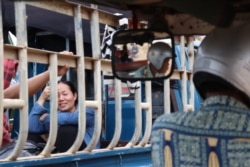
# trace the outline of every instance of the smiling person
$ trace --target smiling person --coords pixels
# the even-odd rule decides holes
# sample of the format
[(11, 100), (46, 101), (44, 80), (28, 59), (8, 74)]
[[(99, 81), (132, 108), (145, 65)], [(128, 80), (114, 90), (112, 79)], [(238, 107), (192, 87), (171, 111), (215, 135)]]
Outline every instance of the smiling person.
[[(68, 81), (59, 81), (58, 84), (58, 133), (56, 143), (55, 142), (56, 151), (62, 152), (67, 151), (74, 142), (77, 134), (78, 122), (78, 114), (79, 112), (77, 106), (78, 98), (77, 90), (72, 82)], [(34, 105), (29, 116), (29, 139), (37, 143), (45, 143), (47, 139), (42, 136), (48, 134), (50, 125), (50, 119), (49, 110), (44, 105), (48, 99), (50, 95), (50, 89), (48, 85), (43, 91), (36, 103)], [(90, 108), (86, 108), (86, 131), (82, 145), (79, 149), (83, 149), (90, 141), (93, 135), (94, 131), (94, 109)], [(99, 144), (95, 148), (99, 148)]]

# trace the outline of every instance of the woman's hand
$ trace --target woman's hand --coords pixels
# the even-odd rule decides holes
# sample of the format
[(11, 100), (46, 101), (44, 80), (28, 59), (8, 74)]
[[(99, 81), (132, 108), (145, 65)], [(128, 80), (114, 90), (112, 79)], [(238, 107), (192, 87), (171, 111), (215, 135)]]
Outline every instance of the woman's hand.
[(37, 102), (39, 104), (42, 106), (44, 105), (45, 101), (49, 99), (50, 95), (50, 87), (48, 86), (46, 86), (40, 96)]
[[(66, 65), (62, 66), (58, 66), (58, 76), (62, 76), (62, 75), (66, 74), (67, 71), (69, 67)], [(73, 56), (74, 55), (73, 52), (66, 51), (63, 51), (59, 53), (62, 54)]]
[(45, 113), (41, 115), (39, 120), (42, 122), (43, 120), (44, 122), (44, 119), (50, 114), (47, 113)]
[(68, 72), (69, 67), (66, 65), (62, 66), (58, 66), (58, 76), (64, 76), (62, 75), (66, 74), (67, 70)]

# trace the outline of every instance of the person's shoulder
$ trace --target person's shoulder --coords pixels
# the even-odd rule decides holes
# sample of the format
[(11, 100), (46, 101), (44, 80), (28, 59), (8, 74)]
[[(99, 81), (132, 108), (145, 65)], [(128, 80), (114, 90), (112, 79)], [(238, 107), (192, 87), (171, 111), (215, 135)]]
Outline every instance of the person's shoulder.
[(143, 66), (139, 68), (135, 71), (134, 72), (136, 77), (139, 77), (144, 76), (145, 71), (148, 71), (148, 65), (144, 66)]
[(179, 112), (176, 112), (168, 114), (164, 114), (158, 117), (155, 122), (157, 123), (158, 122), (167, 122), (172, 123), (170, 122), (176, 123), (181, 121), (179, 120), (183, 120), (189, 113), (187, 112), (183, 112), (177, 111)]
[(175, 130), (181, 129), (184, 127), (189, 127), (190, 122), (193, 122), (190, 120), (194, 120), (201, 115), (203, 115), (204, 116), (200, 116), (203, 117), (207, 116), (202, 114), (204, 113), (202, 112), (187, 112), (180, 111), (169, 114), (164, 114), (158, 117), (155, 121), (153, 125), (153, 129), (165, 128)]

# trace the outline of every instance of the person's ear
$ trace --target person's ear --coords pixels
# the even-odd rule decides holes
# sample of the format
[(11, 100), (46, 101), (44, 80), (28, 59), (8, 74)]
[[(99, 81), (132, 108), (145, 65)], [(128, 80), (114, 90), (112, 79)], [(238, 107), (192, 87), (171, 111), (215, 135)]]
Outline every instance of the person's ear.
[(74, 93), (74, 100), (77, 100), (78, 95), (76, 94), (78, 93)]

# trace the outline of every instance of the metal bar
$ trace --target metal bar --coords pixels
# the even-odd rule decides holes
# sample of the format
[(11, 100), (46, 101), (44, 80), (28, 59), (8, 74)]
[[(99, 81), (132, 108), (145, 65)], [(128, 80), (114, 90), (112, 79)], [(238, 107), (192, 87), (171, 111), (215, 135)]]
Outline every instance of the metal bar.
[(57, 76), (56, 78), (58, 72), (57, 69), (57, 55), (55, 54), (51, 54), (50, 57), (50, 67), (49, 65), (50, 78), (49, 82), (50, 82), (50, 104), (50, 124), (49, 137), (46, 143), (46, 145), (42, 152), (39, 154), (45, 157), (49, 157), (53, 148), (54, 148), (54, 144), (56, 140), (57, 134), (57, 129), (58, 125), (57, 118), (58, 97), (57, 90)]
[(76, 45), (76, 51), (78, 55), (81, 55), (78, 62), (77, 67), (77, 73), (78, 93), (78, 133), (75, 141), (71, 148), (67, 152), (75, 153), (80, 147), (84, 139), (84, 135), (86, 131), (86, 114), (85, 107), (86, 109), (85, 100), (85, 75), (84, 68), (85, 70), (84, 63), (84, 55), (83, 40), (83, 36), (82, 21), (80, 15), (81, 11), (81, 7), (79, 5), (74, 8), (74, 16), (75, 31)]
[[(193, 71), (194, 55), (194, 37), (190, 37), (188, 40), (188, 51), (189, 65), (189, 69), (187, 70), (192, 71)], [(189, 105), (191, 105), (190, 111), (194, 111), (195, 109), (194, 104), (195, 106), (195, 89), (194, 84), (192, 78), (193, 78), (193, 74), (191, 73), (189, 77), (190, 83), (189, 90), (190, 94), (189, 101), (188, 100)]]
[(170, 91), (170, 79), (165, 79), (164, 82), (164, 113), (171, 113), (171, 106)]
[(116, 91), (115, 96), (115, 129), (113, 137), (110, 143), (107, 148), (109, 149), (113, 149), (117, 144), (119, 141), (121, 135), (122, 125), (122, 110), (121, 93), (122, 95), (121, 86), (121, 81), (117, 79), (113, 80), (115, 81), (115, 93)]
[(142, 116), (141, 111), (142, 113), (141, 100), (141, 81), (140, 83), (140, 88), (136, 89), (135, 92), (135, 127), (133, 136), (130, 141), (131, 142), (127, 143), (126, 147), (134, 147), (138, 141), (140, 136), (141, 136), (142, 126)]
[[(2, 1), (0, 1), (0, 80), (3, 81), (4, 79), (4, 69), (3, 65), (4, 57), (3, 39), (4, 41), (3, 32), (3, 28), (2, 21), (3, 23), (2, 19), (3, 21), (2, 15), (3, 11), (2, 13)], [(3, 92), (5, 91), (1, 91), (0, 94), (0, 110), (1, 112), (5, 111), (3, 110), (4, 106), (4, 94)], [(0, 134), (3, 134), (3, 114), (0, 114)], [(0, 82), (0, 90), (3, 90), (4, 88), (4, 82)], [(0, 135), (0, 147), (2, 144), (3, 135)]]
[(17, 108), (21, 108), (25, 106), (26, 104), (26, 102), (24, 100), (20, 99), (3, 99), (3, 107), (6, 108), (14, 108), (12, 109)]
[[(17, 44), (24, 47), (23, 49), (19, 49), (18, 52), (19, 65), (20, 75), (20, 85), (21, 89), (19, 89), (19, 98), (26, 102), (28, 102), (28, 80), (27, 59), (27, 49), (24, 48), (27, 47), (27, 39), (26, 18), (26, 7), (24, 2), (22, 1), (15, 1), (14, 3), (15, 11), (15, 15), (17, 40)], [(28, 106), (27, 104), (20, 108), (20, 114), (19, 135), (14, 149), (10, 156), (5, 159), (12, 160), (16, 160), (19, 155), (21, 152), (25, 144), (27, 138), (28, 132)]]
[(94, 108), (97, 109), (99, 102), (96, 100), (85, 100), (86, 107)]
[(145, 92), (146, 102), (148, 105), (148, 107), (146, 108), (142, 108), (144, 109), (146, 113), (145, 130), (143, 137), (140, 142), (139, 145), (140, 146), (144, 146), (149, 142), (150, 134), (151, 136), (152, 122), (152, 92), (151, 81), (146, 81), (145, 84)]
[(187, 111), (187, 84), (186, 86), (187, 82), (186, 67), (186, 66), (185, 62), (186, 64), (185, 46), (185, 38), (186, 37), (182, 36), (180, 38), (181, 55), (181, 68), (183, 71), (182, 75), (181, 76), (181, 89), (182, 99), (183, 111)]
[[(102, 110), (101, 101), (101, 65), (100, 61), (96, 60), (98, 61), (94, 61), (94, 99), (98, 102), (95, 111), (95, 121), (94, 134), (89, 144), (85, 149), (86, 151), (90, 151), (95, 148), (100, 139), (101, 132), (102, 126), (102, 113), (101, 108)], [(99, 59), (101, 54), (100, 49), (100, 38), (99, 33), (100, 35), (99, 28), (99, 16), (97, 6), (93, 5), (92, 6), (93, 10), (90, 15), (90, 25), (91, 31), (92, 51), (93, 56), (91, 57)]]

